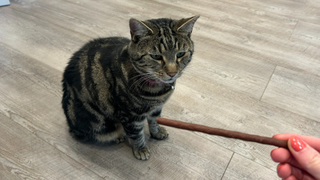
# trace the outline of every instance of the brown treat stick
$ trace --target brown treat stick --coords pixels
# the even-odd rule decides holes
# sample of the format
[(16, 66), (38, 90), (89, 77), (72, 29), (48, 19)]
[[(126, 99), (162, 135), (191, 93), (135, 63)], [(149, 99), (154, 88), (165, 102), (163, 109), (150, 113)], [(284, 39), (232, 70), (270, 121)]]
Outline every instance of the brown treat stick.
[(221, 136), (231, 138), (240, 139), (242, 140), (255, 142), (263, 144), (271, 145), (279, 147), (287, 148), (288, 150), (287, 141), (283, 140), (280, 140), (272, 138), (255, 135), (248, 134), (239, 132), (226, 130), (222, 129), (209, 127), (207, 126), (188, 123), (169, 119), (161, 118), (157, 118), (158, 125), (159, 124), (160, 124), (186, 130), (195, 131), (206, 133), (208, 134)]

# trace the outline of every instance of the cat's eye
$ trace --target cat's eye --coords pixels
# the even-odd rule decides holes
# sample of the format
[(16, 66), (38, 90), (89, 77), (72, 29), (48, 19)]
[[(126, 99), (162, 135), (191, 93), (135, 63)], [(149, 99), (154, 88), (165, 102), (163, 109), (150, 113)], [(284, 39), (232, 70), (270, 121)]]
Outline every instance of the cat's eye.
[(156, 60), (162, 60), (162, 56), (160, 55), (156, 55), (150, 54), (151, 57)]
[(178, 59), (179, 58), (180, 58), (185, 55), (185, 52), (181, 52), (176, 55)]

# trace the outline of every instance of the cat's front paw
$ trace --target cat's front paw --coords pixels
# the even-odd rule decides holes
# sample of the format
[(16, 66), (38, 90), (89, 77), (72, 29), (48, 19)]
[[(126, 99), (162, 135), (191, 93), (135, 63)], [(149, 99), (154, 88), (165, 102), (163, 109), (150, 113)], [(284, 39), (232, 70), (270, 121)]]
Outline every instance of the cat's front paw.
[(134, 155), (137, 159), (146, 161), (147, 160), (150, 158), (150, 152), (148, 147), (146, 146), (140, 149), (137, 149), (133, 148), (133, 153)]
[(158, 133), (156, 134), (151, 134), (151, 137), (154, 138), (158, 140), (162, 140), (166, 139), (169, 135), (169, 134), (165, 128), (164, 127), (160, 127), (160, 129)]

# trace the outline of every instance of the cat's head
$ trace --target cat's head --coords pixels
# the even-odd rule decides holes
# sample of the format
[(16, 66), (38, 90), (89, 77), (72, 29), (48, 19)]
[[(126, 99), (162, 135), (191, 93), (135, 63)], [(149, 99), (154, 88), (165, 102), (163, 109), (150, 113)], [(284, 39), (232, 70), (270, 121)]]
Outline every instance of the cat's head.
[(130, 19), (130, 24), (129, 22), (131, 37), (131, 41), (128, 48), (132, 63), (134, 67), (143, 77), (152, 81), (167, 83), (171, 83), (181, 76), (183, 70), (191, 60), (194, 49), (193, 41), (190, 39), (194, 23), (195, 23), (199, 16), (195, 16), (190, 18), (178, 20), (166, 19), (151, 19), (153, 20), (140, 21), (136, 19)]

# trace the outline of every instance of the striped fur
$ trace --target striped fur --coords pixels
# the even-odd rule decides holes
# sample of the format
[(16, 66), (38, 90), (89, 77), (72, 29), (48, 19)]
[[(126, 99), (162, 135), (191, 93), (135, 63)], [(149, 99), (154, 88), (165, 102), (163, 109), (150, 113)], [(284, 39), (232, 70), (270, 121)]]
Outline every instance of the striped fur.
[(93, 40), (85, 45), (73, 55), (63, 75), (63, 95), (62, 104), (71, 133), (76, 139), (83, 141), (87, 141), (91, 140), (103, 143), (115, 141), (120, 142), (124, 141), (124, 137), (127, 136), (132, 147), (135, 157), (142, 160), (149, 160), (150, 153), (146, 145), (144, 131), (144, 123), (147, 119), (149, 126), (149, 130), (152, 137), (160, 140), (168, 137), (167, 131), (156, 123), (156, 118), (160, 116), (162, 107), (172, 94), (176, 79), (181, 76), (183, 70), (191, 60), (194, 49), (193, 43), (190, 38), (193, 26), (198, 17), (190, 17), (192, 18), (178, 20), (164, 19), (160, 19), (141, 21), (131, 18), (130, 23), (131, 40), (125, 38), (119, 37), (102, 38)]

